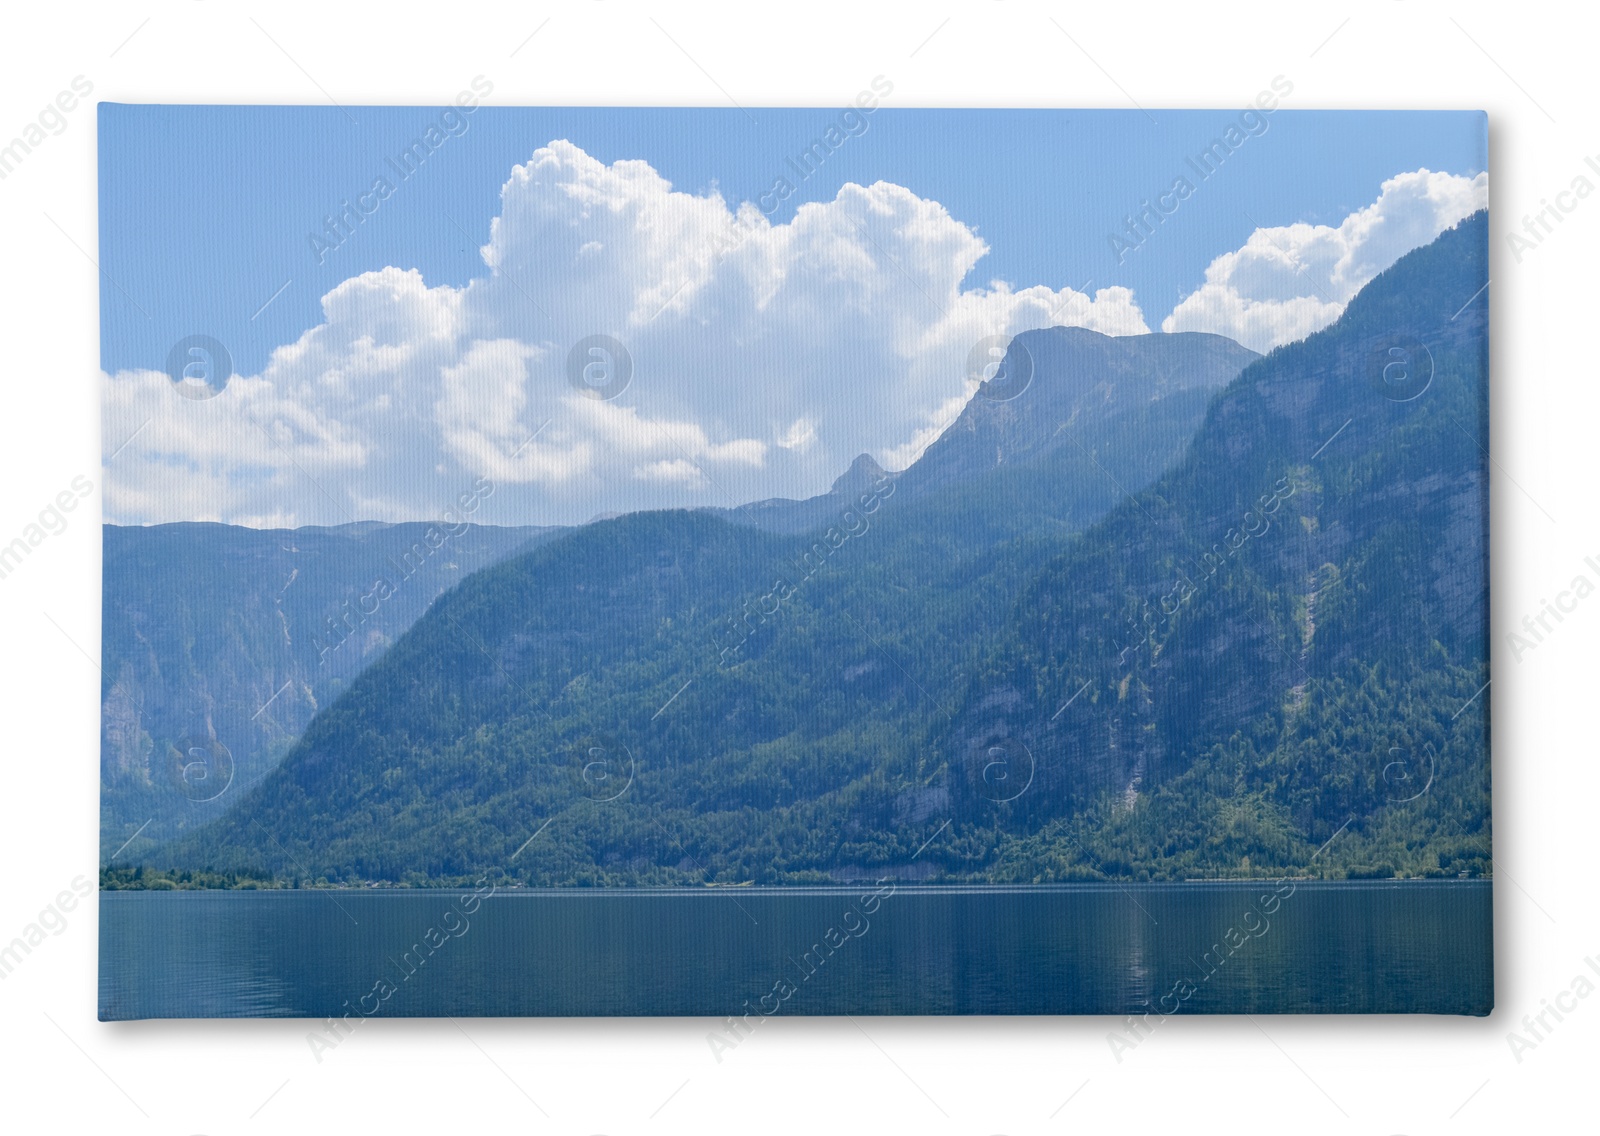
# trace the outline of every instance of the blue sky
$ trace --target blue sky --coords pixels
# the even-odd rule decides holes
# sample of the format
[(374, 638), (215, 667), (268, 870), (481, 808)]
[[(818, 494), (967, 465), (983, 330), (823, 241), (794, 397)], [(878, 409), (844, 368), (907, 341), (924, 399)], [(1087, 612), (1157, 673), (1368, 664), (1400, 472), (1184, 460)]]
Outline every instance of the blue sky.
[[(998, 111), (898, 109), (891, 99), (875, 110), (554, 109), (101, 106), (100, 180), (106, 518), (120, 524), (202, 519), (270, 527), (433, 517), (475, 484), (493, 484), (480, 520), (506, 524), (578, 523), (600, 513), (816, 495), (862, 452), (900, 470), (956, 417), (983, 377), (971, 362), (1023, 330), (1064, 324), (1116, 335), (1202, 330), (1266, 351), (1326, 326), (1377, 272), (1487, 203), (1485, 118), (1476, 112)], [(198, 333), (226, 346), (235, 376), (218, 393), (174, 387), (165, 370), (176, 343)], [(630, 384), (600, 392), (577, 383), (598, 334), (625, 354)], [(367, 201), (365, 219), (329, 241), (323, 223), (346, 202)], [(1159, 222), (1130, 242), (1124, 220), (1147, 202), (1165, 202)], [(403, 178), (392, 162), (433, 127), (423, 160)], [(1207, 177), (1191, 161), (1219, 137), (1233, 146)], [(808, 177), (793, 162), (818, 138), (833, 144)]]
[[(644, 158), (679, 190), (700, 194), (716, 186), (730, 202), (755, 200), (788, 171), (785, 163), (837, 117), (837, 109), (751, 109), (754, 122), (738, 109), (477, 108), (467, 127), (319, 266), (306, 237), (342, 199), (368, 189), (385, 162), (439, 115), (437, 108), (349, 108), (355, 123), (337, 108), (140, 106), (106, 103), (100, 108), (101, 265), (117, 286), (103, 289), (102, 367), (161, 367), (171, 343), (195, 331), (227, 343), (240, 372), (259, 370), (270, 351), (320, 320), (320, 295), (349, 276), (389, 266), (420, 269), (428, 283), (461, 285), (484, 270), (478, 254), (508, 171), (550, 140), (567, 138), (603, 162)], [(990, 245), (972, 277), (1060, 287), (1127, 285), (1150, 313), (1163, 314), (1200, 283), (1212, 257), (1242, 245), (1254, 228), (1303, 221), (1333, 224), (1373, 200), (1386, 177), (1420, 168), (1473, 176), (1487, 167), (1482, 119), (1478, 114), (1296, 111), (1284, 106), (1141, 247), (1118, 264), (1106, 240), (1130, 210), (1187, 171), (1183, 163), (1235, 120), (1236, 111), (1067, 111), (930, 111), (884, 106), (771, 216), (786, 221), (802, 202), (831, 200), (842, 184), (891, 181), (941, 203)], [(286, 280), (291, 285), (257, 317), (251, 318)]]

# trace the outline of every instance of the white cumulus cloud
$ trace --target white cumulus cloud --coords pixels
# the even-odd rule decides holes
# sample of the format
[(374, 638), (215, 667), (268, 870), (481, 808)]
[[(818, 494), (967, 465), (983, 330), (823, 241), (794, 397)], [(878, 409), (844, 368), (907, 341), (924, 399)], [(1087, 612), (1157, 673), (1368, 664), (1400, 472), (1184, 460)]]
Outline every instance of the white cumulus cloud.
[(1406, 253), (1428, 243), (1456, 223), (1487, 205), (1487, 174), (1468, 177), (1419, 169), (1386, 180), (1376, 201), (1346, 217), (1338, 227), (1302, 223), (1256, 230), (1241, 249), (1218, 256), (1207, 268), (1204, 285), (1184, 299), (1162, 323), (1163, 332), (1207, 331), (1225, 335), (1259, 352), (1304, 337), (1334, 322), (1360, 288)]
[[(973, 230), (938, 205), (894, 184), (844, 185), (832, 201), (802, 205), (789, 223), (771, 224), (755, 205), (676, 191), (645, 161), (602, 163), (569, 142), (556, 140), (511, 172), (482, 254), (485, 272), (463, 287), (429, 286), (418, 271), (392, 267), (345, 280), (322, 298), (323, 322), (275, 350), (259, 374), (235, 377), (214, 399), (184, 399), (160, 371), (124, 371), (105, 377), (106, 516), (118, 524), (201, 519), (276, 525), (436, 518), (481, 477), (495, 486), (477, 519), (495, 523), (572, 523), (602, 513), (821, 493), (858, 453), (869, 451), (891, 468), (906, 465), (952, 419), (974, 387), (966, 359), (978, 340), (1055, 324), (1085, 326), (1113, 335), (1148, 331), (1131, 292), (962, 285), (989, 249)], [(631, 378), (615, 398), (596, 398), (570, 381), (569, 354), (597, 334), (622, 343), (628, 360), (580, 352), (602, 380), (631, 360)]]
[[(106, 518), (120, 524), (207, 519), (259, 526), (437, 518), (482, 478), (494, 486), (476, 519), (492, 523), (568, 523), (631, 509), (710, 505), (823, 492), (859, 452), (903, 469), (956, 418), (977, 384), (967, 360), (979, 341), (1052, 325), (1081, 326), (1117, 336), (1149, 331), (1132, 291), (965, 284), (989, 248), (941, 205), (893, 183), (845, 184), (831, 201), (803, 204), (788, 223), (772, 224), (755, 204), (677, 191), (645, 161), (601, 162), (568, 141), (553, 141), (511, 172), (482, 252), (484, 272), (463, 287), (429, 285), (418, 271), (394, 266), (346, 280), (322, 297), (323, 321), (276, 350), (258, 374), (234, 377), (214, 399), (180, 398), (163, 372), (138, 369), (105, 376)], [(1262, 351), (1327, 326), (1371, 277), (1486, 203), (1487, 180), (1418, 170), (1386, 180), (1376, 201), (1334, 226), (1301, 223), (1261, 230), (1208, 266), (1204, 283), (1164, 320), (1163, 331), (1215, 331)]]

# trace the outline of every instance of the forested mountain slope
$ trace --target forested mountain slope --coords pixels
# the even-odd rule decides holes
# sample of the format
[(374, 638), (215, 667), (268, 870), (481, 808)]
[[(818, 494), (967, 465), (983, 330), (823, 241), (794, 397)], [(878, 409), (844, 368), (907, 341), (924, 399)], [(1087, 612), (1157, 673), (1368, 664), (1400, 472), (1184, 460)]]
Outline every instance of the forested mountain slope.
[[(643, 513), (587, 526), (473, 576), (448, 593), (308, 728), (290, 756), (219, 821), (162, 851), (159, 863), (308, 879), (442, 882), (492, 873), (541, 884), (802, 882), (875, 875), (1006, 880), (1243, 874), (1290, 869), (1362, 874), (1481, 872), (1487, 860), (1486, 678), (1486, 329), (1483, 301), (1461, 308), (1486, 281), (1486, 221), (1475, 216), (1372, 281), (1334, 326), (1255, 362), (1209, 401), (1192, 439), (1177, 401), (1207, 393), (1138, 372), (1115, 377), (1111, 413), (1028, 414), (1028, 394), (1053, 378), (1045, 365), (1018, 399), (970, 408), (911, 471), (857, 483), (834, 517), (800, 538), (700, 512)], [(1055, 330), (1017, 339), (1026, 349), (1092, 345), (1089, 333)], [(963, 465), (940, 454), (977, 455), (947, 482), (919, 470)], [(1022, 458), (990, 462), (991, 429)]]

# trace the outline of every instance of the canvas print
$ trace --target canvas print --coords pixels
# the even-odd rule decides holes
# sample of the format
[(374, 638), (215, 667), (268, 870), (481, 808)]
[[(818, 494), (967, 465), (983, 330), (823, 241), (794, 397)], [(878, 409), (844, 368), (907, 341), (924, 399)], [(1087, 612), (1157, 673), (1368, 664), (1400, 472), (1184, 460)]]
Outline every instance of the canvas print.
[(99, 141), (104, 513), (99, 1010), (102, 1018), (305, 1016), (318, 1061), (372, 1016), (711, 1015), (707, 1046), (721, 1062), (772, 1016), (802, 1014), (1111, 1014), (1119, 1054), (1180, 1013), (1487, 1013), (1493, 1005), (1488, 640), (1488, 189), (1486, 121), (1482, 113), (1301, 110), (1291, 80), (1266, 76), (1246, 106), (1208, 110), (913, 109), (880, 75), (835, 107), (718, 109), (501, 107), (481, 76), (440, 107), (101, 106)]

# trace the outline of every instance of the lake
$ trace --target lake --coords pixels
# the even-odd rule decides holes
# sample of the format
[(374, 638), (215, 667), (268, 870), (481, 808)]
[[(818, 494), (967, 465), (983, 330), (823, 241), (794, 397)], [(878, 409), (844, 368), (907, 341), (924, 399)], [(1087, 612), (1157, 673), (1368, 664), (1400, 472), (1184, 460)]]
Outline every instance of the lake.
[(1491, 886), (1488, 880), (946, 887), (900, 885), (812, 888), (482, 890), (114, 891), (101, 893), (99, 1006), (101, 1019), (257, 1016), (470, 1016), (868, 1014), (1369, 1013), (1487, 1014), (1493, 1006)]

